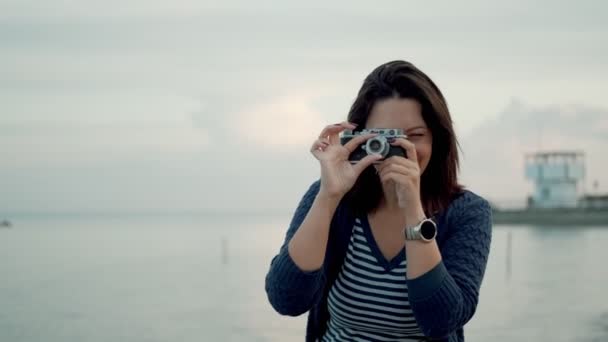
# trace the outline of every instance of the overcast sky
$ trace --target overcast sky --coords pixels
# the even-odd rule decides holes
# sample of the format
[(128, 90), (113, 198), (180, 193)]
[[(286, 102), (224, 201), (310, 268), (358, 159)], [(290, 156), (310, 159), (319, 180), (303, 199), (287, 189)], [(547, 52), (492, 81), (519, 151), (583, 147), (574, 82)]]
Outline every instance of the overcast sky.
[(290, 4), (284, 1), (205, 2), (201, 1), (14, 1), (0, 0), (0, 213), (23, 212), (247, 210), (290, 210), (318, 173), (318, 165), (307, 148), (324, 125), (343, 120), (365, 76), (378, 65), (397, 58), (413, 62), (437, 83), (446, 96), (463, 150), (462, 182), (474, 191), (492, 200), (523, 199), (530, 187), (523, 177), (523, 154), (538, 149), (580, 149), (587, 152), (588, 185), (598, 179), (600, 191), (608, 191), (608, 96), (608, 22), (604, 19), (608, 6), (602, 1), (426, 1), (355, 2), (351, 1), (309, 1)]

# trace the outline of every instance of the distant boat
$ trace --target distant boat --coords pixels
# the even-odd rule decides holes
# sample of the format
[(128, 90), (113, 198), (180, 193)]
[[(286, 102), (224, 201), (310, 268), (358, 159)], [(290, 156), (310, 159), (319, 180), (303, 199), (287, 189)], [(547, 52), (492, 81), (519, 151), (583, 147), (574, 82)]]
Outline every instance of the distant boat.
[(526, 207), (522, 209), (503, 209), (493, 205), (493, 222), (501, 224), (525, 224), (563, 226), (608, 225), (608, 194), (580, 194), (579, 189), (584, 182), (585, 170), (584, 153), (580, 151), (552, 151), (548, 152), (538, 152), (526, 155), (525, 166), (526, 177), (535, 183), (534, 193), (528, 197)]
[(5, 228), (11, 228), (12, 226), (11, 222), (7, 220), (4, 220), (0, 221), (0, 227)]

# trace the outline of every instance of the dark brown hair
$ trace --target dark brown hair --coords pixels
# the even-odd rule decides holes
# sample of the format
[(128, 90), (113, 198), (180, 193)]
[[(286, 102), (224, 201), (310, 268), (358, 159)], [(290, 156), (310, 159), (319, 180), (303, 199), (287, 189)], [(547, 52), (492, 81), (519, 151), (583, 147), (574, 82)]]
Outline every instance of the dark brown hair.
[[(391, 98), (401, 98), (414, 99), (421, 105), (423, 118), (433, 137), (432, 153), (429, 163), (421, 177), (421, 199), (424, 211), (428, 215), (433, 215), (445, 209), (451, 201), (454, 195), (462, 191), (462, 186), (457, 183), (457, 174), (459, 166), (458, 145), (447, 104), (440, 90), (429, 77), (409, 62), (396, 60), (380, 65), (367, 76), (348, 114), (348, 121), (357, 124), (360, 129), (364, 128), (374, 104), (379, 100)], [(358, 214), (365, 214), (374, 211), (379, 205), (383, 195), (381, 182), (374, 168), (370, 165), (360, 176), (353, 187), (344, 198)]]

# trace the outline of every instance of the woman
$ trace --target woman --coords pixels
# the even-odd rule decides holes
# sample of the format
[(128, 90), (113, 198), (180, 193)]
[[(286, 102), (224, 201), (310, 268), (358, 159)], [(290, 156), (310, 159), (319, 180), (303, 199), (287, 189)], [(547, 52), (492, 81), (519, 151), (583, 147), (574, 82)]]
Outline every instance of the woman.
[[(266, 289), (270, 303), (279, 314), (297, 316), (309, 310), (306, 341), (464, 341), (463, 327), (474, 314), (489, 252), (491, 236), (491, 210), (487, 201), (457, 183), (458, 160), (457, 143), (447, 105), (440, 91), (430, 78), (409, 62), (393, 61), (377, 67), (365, 80), (349, 112), (347, 122), (327, 126), (312, 145), (311, 152), (320, 162), (321, 176), (305, 193), (294, 215), (279, 254), (273, 258), (266, 279)], [(342, 146), (339, 135), (345, 130), (361, 131), (361, 128), (402, 128), (407, 136), (394, 139), (390, 144), (403, 148), (405, 155), (386, 158), (371, 153), (353, 165), (348, 159), (352, 152), (375, 135), (362, 133)]]

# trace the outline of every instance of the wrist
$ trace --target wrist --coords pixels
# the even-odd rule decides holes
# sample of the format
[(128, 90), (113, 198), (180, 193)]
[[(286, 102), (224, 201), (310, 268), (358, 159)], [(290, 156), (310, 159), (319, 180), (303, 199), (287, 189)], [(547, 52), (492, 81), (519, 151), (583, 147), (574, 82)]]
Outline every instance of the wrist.
[(340, 193), (332, 192), (326, 190), (321, 187), (317, 195), (317, 199), (325, 202), (328, 204), (334, 204), (332, 203), (338, 204), (341, 200), (344, 195)]
[(410, 206), (410, 207), (406, 209), (405, 215), (406, 219), (406, 227), (414, 226), (426, 218), (426, 216), (421, 204), (417, 203), (416, 205)]

